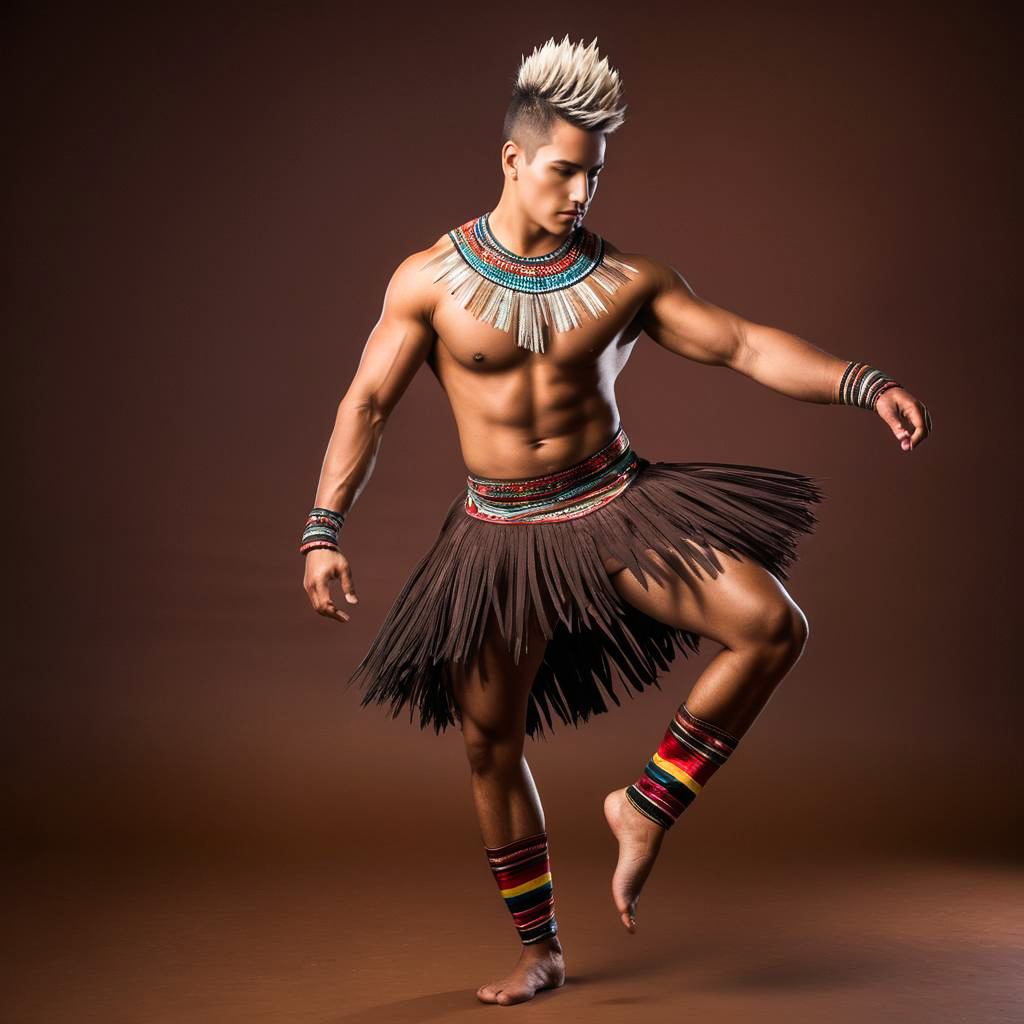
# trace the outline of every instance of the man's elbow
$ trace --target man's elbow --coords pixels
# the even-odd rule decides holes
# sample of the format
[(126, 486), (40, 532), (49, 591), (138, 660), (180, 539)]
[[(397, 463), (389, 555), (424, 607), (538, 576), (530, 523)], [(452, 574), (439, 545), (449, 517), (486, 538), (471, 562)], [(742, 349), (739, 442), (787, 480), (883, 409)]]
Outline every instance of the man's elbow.
[(393, 403), (388, 402), (382, 394), (373, 391), (345, 395), (339, 404), (338, 418), (352, 418), (374, 430), (382, 430), (393, 409)]
[(734, 328), (726, 354), (723, 361), (727, 367), (747, 376), (753, 376), (753, 369), (757, 359), (757, 350), (751, 343), (745, 324), (739, 322)]

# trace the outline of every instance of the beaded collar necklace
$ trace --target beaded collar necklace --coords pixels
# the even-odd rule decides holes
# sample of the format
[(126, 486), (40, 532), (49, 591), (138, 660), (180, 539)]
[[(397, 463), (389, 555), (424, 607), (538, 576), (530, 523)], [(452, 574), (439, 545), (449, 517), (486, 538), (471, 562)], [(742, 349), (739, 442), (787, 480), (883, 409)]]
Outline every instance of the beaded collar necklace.
[(430, 260), (424, 268), (437, 264), (440, 270), (434, 282), (448, 277), (448, 288), (459, 305), (480, 320), (500, 330), (515, 333), (518, 346), (536, 352), (545, 352), (544, 339), (549, 330), (566, 331), (582, 325), (584, 317), (595, 318), (608, 311), (599, 293), (609, 296), (630, 279), (624, 271), (637, 269), (608, 254), (603, 238), (580, 225), (554, 251), (537, 257), (523, 257), (509, 251), (495, 239), (486, 212), (447, 232), (453, 246)]

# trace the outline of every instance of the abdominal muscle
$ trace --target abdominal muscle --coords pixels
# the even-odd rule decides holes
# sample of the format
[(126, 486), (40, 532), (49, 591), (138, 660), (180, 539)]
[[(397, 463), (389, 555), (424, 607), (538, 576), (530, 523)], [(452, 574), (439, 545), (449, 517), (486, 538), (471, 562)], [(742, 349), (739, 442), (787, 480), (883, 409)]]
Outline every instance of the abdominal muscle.
[(613, 386), (634, 342), (587, 348), (585, 337), (572, 338), (572, 352), (557, 343), (569, 337), (557, 338), (544, 354), (512, 348), (515, 342), (506, 335), (500, 350), (489, 349), (482, 369), (463, 365), (439, 339), (431, 365), (449, 400), (456, 421), (463, 460), (470, 475), (494, 479), (516, 479), (549, 474), (576, 463), (605, 446), (619, 429), (620, 419)]
[(494, 479), (517, 479), (552, 473), (571, 465), (606, 446), (621, 426), (615, 395), (615, 380), (627, 361), (641, 329), (633, 322), (642, 298), (637, 284), (625, 287), (607, 314), (567, 332), (551, 332), (541, 354), (518, 347), (511, 333), (499, 331), (443, 300), (435, 313), (436, 341), (428, 361), (451, 405), (458, 430), (463, 461), (470, 475)]
[(550, 424), (545, 430), (509, 424), (497, 426), (492, 422), (471, 422), (459, 428), (463, 458), (468, 472), (475, 476), (494, 479), (518, 479), (550, 474), (580, 461), (605, 446), (614, 436), (620, 425), (617, 408), (605, 405), (588, 416), (576, 413), (558, 418), (542, 417)]

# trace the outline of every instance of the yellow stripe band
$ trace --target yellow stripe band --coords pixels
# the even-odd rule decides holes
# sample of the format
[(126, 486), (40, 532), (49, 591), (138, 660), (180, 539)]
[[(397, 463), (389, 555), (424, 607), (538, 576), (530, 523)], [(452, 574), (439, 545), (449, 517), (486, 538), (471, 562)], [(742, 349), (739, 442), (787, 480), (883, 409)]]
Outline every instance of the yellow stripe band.
[(652, 756), (652, 760), (656, 765), (686, 786), (696, 794), (701, 792), (702, 786), (676, 765), (664, 759), (656, 751)]
[(500, 890), (502, 897), (513, 897), (533, 890), (539, 888), (552, 880), (552, 875), (550, 871), (536, 878), (513, 888)]

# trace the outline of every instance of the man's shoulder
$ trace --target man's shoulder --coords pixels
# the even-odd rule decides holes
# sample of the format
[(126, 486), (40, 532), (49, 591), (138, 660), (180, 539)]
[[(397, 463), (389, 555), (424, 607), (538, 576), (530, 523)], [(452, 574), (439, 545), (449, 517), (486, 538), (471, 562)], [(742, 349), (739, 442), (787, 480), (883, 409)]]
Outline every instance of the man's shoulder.
[(435, 282), (437, 265), (432, 262), (452, 246), (447, 234), (441, 236), (429, 246), (411, 253), (400, 260), (393, 271), (388, 288), (390, 296), (408, 306), (415, 307), (425, 312), (432, 310), (437, 300), (439, 285)]
[(430, 262), (436, 257), (452, 247), (450, 237), (446, 234), (439, 237), (427, 247), (408, 254), (397, 265), (394, 272), (395, 276), (409, 279), (410, 284), (427, 276), (426, 271)]
[(618, 260), (634, 268), (636, 272), (635, 277), (645, 284), (656, 287), (662, 286), (671, 274), (671, 268), (661, 261), (642, 253), (622, 250), (608, 239), (604, 238), (606, 252)]

